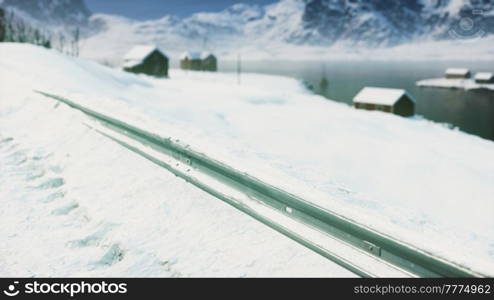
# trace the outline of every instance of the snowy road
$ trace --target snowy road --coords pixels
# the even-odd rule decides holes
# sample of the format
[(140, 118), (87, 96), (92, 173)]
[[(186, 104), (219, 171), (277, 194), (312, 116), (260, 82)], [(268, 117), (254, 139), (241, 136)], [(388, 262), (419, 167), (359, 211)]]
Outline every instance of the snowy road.
[(186, 73), (172, 70), (170, 80), (157, 80), (109, 69), (87, 61), (70, 58), (30, 46), (5, 44), (0, 46), (0, 77), (7, 85), (2, 90), (2, 114), (19, 106), (17, 102), (3, 102), (8, 97), (16, 97), (16, 101), (34, 89), (41, 90), (64, 96), (105, 113), (138, 125), (142, 128), (175, 137), (236, 168), (255, 175), (263, 180), (385, 233), (486, 274), (494, 274), (494, 221), (492, 217), (494, 193), (494, 143), (420, 119), (406, 119), (377, 112), (356, 111), (344, 105), (325, 100), (306, 91), (300, 83), (288, 78), (250, 74), (243, 74), (241, 86), (236, 85), (236, 77), (230, 74)]

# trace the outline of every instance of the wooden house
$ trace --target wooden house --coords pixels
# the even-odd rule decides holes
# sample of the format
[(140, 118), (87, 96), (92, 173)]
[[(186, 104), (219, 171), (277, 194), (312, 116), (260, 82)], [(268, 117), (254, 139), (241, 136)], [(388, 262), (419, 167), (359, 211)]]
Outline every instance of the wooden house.
[(466, 79), (471, 78), (471, 73), (469, 69), (463, 68), (448, 68), (445, 72), (445, 77), (449, 79)]
[(141, 73), (153, 76), (160, 77), (167, 77), (168, 75), (169, 61), (168, 57), (155, 46), (143, 45), (133, 47), (125, 56), (124, 59), (123, 69), (126, 71), (136, 73)]
[(193, 70), (200, 71), (202, 68), (201, 54), (198, 52), (186, 52), (181, 55), (180, 60), (180, 68), (186, 70)]
[(202, 70), (205, 71), (217, 71), (217, 58), (211, 53), (207, 52), (203, 52), (202, 54), (201, 52)]
[(354, 107), (358, 109), (377, 110), (391, 113), (402, 116), (411, 116), (415, 114), (415, 99), (404, 90), (402, 89), (379, 88), (375, 87), (365, 87), (354, 97), (353, 101)]
[(475, 75), (475, 82), (479, 84), (494, 84), (494, 74), (492, 73), (484, 72), (480, 72)]
[(180, 60), (180, 68), (185, 70), (206, 71), (217, 71), (217, 59), (212, 53), (206, 52), (186, 52), (181, 55)]

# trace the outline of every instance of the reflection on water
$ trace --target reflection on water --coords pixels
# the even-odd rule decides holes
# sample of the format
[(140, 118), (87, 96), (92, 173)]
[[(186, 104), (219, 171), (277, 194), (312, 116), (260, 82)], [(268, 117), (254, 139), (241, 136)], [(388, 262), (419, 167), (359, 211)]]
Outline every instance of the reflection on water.
[[(372, 86), (407, 89), (417, 100), (416, 113), (434, 121), (451, 124), (458, 127), (463, 131), (477, 135), (494, 141), (494, 92), (482, 90), (470, 91), (417, 87), (414, 82), (422, 79), (442, 77), (445, 69), (449, 67), (468, 67), (474, 72), (487, 71), (494, 72), (494, 62), (474, 62), (470, 61), (460, 62), (368, 62), (362, 61), (343, 62), (289, 61), (247, 61), (242, 63), (243, 72), (250, 72), (290, 76), (304, 81), (314, 91), (330, 99), (350, 104), (354, 96), (365, 86)], [(229, 72), (236, 72), (236, 62), (221, 62), (220, 71)]]

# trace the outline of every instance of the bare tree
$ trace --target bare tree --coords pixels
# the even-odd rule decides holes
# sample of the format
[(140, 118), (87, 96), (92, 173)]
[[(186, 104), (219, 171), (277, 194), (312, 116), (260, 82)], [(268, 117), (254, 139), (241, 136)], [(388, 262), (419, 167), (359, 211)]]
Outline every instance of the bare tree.
[(33, 29), (35, 30), (33, 31), (32, 36), (34, 44), (39, 45), (42, 43), (42, 38), (43, 40), (41, 32), (37, 29)]
[(79, 50), (80, 34), (80, 30), (78, 26), (72, 33), (72, 53), (70, 53), (74, 56), (79, 56)]
[(58, 42), (58, 50), (62, 53), (64, 53), (65, 47), (65, 35), (61, 32), (59, 33)]
[(41, 46), (48, 48), (51, 48), (52, 43), (50, 34), (40, 28), (37, 28), (33, 25), (21, 18), (15, 15), (13, 11), (6, 11), (0, 8), (0, 41), (13, 42), (25, 43), (29, 43)]
[(13, 20), (13, 14), (11, 11), (10, 13), (6, 18), (6, 29), (5, 40), (9, 42), (11, 42), (15, 41), (14, 29)]

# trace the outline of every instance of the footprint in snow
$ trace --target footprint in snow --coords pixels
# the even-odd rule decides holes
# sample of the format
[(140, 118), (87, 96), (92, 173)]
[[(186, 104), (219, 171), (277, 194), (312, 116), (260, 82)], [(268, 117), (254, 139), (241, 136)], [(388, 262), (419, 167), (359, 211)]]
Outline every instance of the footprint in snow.
[(79, 207), (79, 205), (77, 202), (73, 202), (66, 205), (65, 206), (52, 210), (51, 213), (53, 215), (66, 215), (68, 214)]
[(96, 262), (95, 263), (95, 267), (102, 266), (111, 266), (123, 260), (125, 255), (124, 250), (118, 245), (120, 244), (112, 244), (102, 257)]
[(62, 178), (58, 177), (56, 178), (52, 178), (47, 180), (43, 183), (35, 187), (37, 189), (53, 189), (58, 188), (64, 185), (65, 184), (65, 180)]

